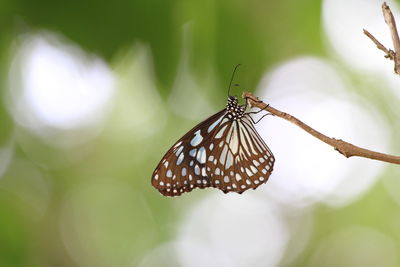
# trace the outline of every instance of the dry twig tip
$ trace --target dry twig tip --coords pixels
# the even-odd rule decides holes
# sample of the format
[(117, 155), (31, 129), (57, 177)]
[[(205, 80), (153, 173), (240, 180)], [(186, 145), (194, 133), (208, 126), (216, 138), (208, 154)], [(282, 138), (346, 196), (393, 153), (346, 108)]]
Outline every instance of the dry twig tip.
[(385, 52), (386, 56), (385, 57), (389, 58), (394, 61), (394, 70), (396, 74), (400, 74), (400, 39), (398, 33), (396, 24), (395, 19), (388, 5), (387, 5), (385, 1), (382, 5), (382, 10), (385, 22), (386, 22), (390, 31), (393, 44), (394, 48), (394, 51), (390, 49), (388, 49), (383, 45), (370, 33), (366, 30), (365, 29), (363, 30), (364, 34), (368, 37), (374, 42), (378, 49), (379, 49)]

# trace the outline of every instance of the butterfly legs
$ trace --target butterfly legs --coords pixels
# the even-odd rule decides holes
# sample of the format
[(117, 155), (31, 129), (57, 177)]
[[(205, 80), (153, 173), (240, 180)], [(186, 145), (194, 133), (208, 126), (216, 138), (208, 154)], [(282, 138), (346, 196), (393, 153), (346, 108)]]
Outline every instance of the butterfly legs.
[[(268, 115), (270, 115), (274, 116), (274, 114), (270, 113), (266, 113), (268, 114), (265, 114), (259, 119), (255, 122), (254, 119), (250, 116), (249, 116), (254, 124), (256, 124), (262, 120), (262, 119)], [(251, 112), (246, 113), (248, 114), (257, 114), (262, 111), (266, 110), (269, 106), (269, 105), (268, 103), (265, 107), (257, 111)], [(245, 108), (247, 108), (248, 102), (246, 98), (246, 103)], [(256, 101), (259, 102), (263, 102), (260, 100)]]
[[(275, 115), (271, 113), (266, 113), (268, 114), (265, 114), (255, 122), (253, 118), (250, 116), (249, 116), (254, 124), (257, 124), (259, 122), (265, 117), (269, 115), (275, 116)], [(259, 112), (255, 112), (253, 113), (248, 113), (251, 114), (256, 114)]]

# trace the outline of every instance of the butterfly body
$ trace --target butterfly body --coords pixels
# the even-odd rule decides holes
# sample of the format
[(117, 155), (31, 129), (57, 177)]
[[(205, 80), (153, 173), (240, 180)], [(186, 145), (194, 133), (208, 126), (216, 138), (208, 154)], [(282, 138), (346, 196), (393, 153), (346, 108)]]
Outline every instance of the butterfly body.
[(239, 105), (236, 97), (229, 96), (226, 108), (213, 115), (193, 128), (173, 145), (167, 152), (156, 168), (152, 177), (152, 185), (162, 194), (166, 196), (178, 196), (185, 192), (189, 192), (196, 188), (216, 187), (225, 193), (232, 192), (242, 193), (250, 188), (254, 189), (267, 181), (273, 169), (274, 157), (272, 153), (254, 128), (254, 124), (249, 113), (246, 113), (246, 107)]

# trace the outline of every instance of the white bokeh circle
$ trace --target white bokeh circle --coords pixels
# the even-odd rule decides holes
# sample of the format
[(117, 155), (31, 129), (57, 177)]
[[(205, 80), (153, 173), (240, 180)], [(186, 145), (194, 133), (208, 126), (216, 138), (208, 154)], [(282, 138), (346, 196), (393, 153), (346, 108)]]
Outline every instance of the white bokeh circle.
[[(304, 57), (284, 63), (265, 76), (259, 88), (261, 99), (275, 107), (294, 115), (317, 130), (331, 137), (339, 138), (363, 147), (381, 151), (388, 151), (388, 137), (386, 125), (374, 109), (355, 96), (347, 94), (346, 87), (352, 86), (342, 78), (329, 62), (316, 58)], [(279, 118), (267, 117), (258, 126), (259, 131), (269, 145), (275, 156), (276, 160), (275, 166), (267, 187), (261, 188), (276, 199), (292, 205), (308, 205), (320, 200), (333, 205), (344, 205), (353, 200), (373, 184), (381, 170), (382, 163), (362, 158), (345, 158), (328, 145), (313, 137), (299, 128)]]
[[(393, 62), (383, 57), (384, 53), (376, 48), (376, 46), (368, 37), (363, 34), (363, 29), (367, 29), (372, 34), (383, 44), (388, 48), (393, 48), (390, 32), (384, 20), (381, 9), (382, 1), (378, 0), (324, 0), (322, 6), (322, 19), (323, 27), (328, 43), (328, 48), (352, 69), (358, 71), (364, 81), (371, 83), (376, 83), (377, 89), (382, 90), (390, 89), (393, 94), (400, 98), (400, 79), (394, 74), (393, 67)], [(386, 1), (396, 18), (400, 17), (399, 7), (395, 1)]]
[[(100, 124), (108, 110), (115, 88), (114, 75), (105, 62), (93, 55), (89, 55), (77, 46), (66, 41), (59, 36), (49, 33), (41, 33), (23, 36), (16, 42), (15, 49), (9, 74), (9, 100), (7, 104), (11, 114), (18, 123), (51, 143), (51, 136), (58, 135), (63, 132), (85, 129), (85, 135), (82, 131), (76, 136), (80, 138), (63, 138), (67, 146), (75, 139), (79, 144), (83, 138), (92, 136), (98, 131), (96, 126)], [(63, 142), (57, 139), (53, 144), (62, 146)]]
[(265, 201), (265, 198), (258, 197), (254, 194), (248, 194), (244, 197), (237, 195), (221, 195), (219, 192), (211, 195), (193, 208), (182, 225), (176, 242), (178, 257), (184, 267), (211, 266), (276, 266), (282, 257), (289, 239), (289, 232), (285, 222), (282, 218), (280, 212), (272, 202)]

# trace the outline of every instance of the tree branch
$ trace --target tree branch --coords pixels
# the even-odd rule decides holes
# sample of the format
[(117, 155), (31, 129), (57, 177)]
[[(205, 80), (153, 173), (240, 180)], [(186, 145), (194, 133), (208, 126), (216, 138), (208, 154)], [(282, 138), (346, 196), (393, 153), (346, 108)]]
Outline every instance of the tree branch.
[(366, 30), (364, 28), (363, 33), (367, 36), (376, 44), (377, 48), (385, 52), (385, 57), (394, 60), (394, 70), (396, 74), (400, 74), (400, 40), (397, 29), (395, 20), (393, 15), (388, 5), (387, 5), (385, 1), (382, 5), (382, 10), (385, 21), (389, 28), (391, 34), (392, 40), (394, 47), (394, 51), (390, 49), (388, 49), (384, 46), (370, 33)]
[(265, 110), (296, 125), (301, 128), (308, 133), (322, 141), (331, 146), (336, 150), (343, 155), (348, 158), (354, 156), (362, 157), (377, 160), (396, 164), (400, 164), (400, 157), (392, 155), (381, 153), (358, 147), (342, 140), (328, 137), (327, 136), (312, 128), (295, 117), (291, 115), (284, 112), (278, 110), (266, 104), (260, 100), (251, 93), (247, 92), (243, 92), (242, 96), (247, 102), (252, 107), (257, 107)]

